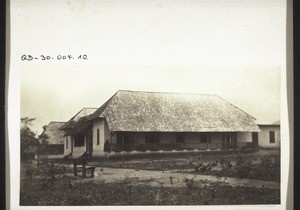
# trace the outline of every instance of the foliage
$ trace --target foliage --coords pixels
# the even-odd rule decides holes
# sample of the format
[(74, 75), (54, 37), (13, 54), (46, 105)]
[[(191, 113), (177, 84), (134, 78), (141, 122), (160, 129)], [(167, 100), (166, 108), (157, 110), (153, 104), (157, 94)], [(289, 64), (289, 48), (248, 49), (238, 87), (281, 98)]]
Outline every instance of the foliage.
[(66, 166), (65, 166), (61, 164), (53, 164), (51, 161), (50, 163), (39, 166), (35, 171), (35, 174), (40, 176), (41, 177), (40, 182), (41, 188), (44, 189), (48, 189), (53, 187), (56, 181), (57, 181), (60, 179), (65, 177), (66, 171), (67, 170)]
[(42, 144), (46, 144), (46, 146), (49, 142), (49, 136), (47, 134), (43, 133), (40, 135), (39, 136), (39, 142)]
[(186, 178), (185, 177), (184, 182), (188, 189), (193, 189), (195, 186), (195, 180), (193, 179)]
[(255, 172), (256, 165), (252, 163), (252, 160), (248, 158), (244, 157), (246, 156), (242, 154), (239, 154), (237, 157), (236, 164), (234, 168), (233, 169), (238, 178), (255, 178), (254, 174)]
[(35, 119), (36, 118), (31, 118), (25, 117), (20, 119), (21, 123), (21, 127), (28, 127), (28, 125), (32, 124), (32, 123)]
[(203, 157), (201, 155), (198, 157), (190, 159), (189, 163), (188, 164), (193, 168), (195, 172), (202, 172), (211, 171), (212, 168), (217, 165), (217, 161), (211, 162), (205, 161)]
[(34, 158), (34, 154), (36, 153), (38, 143), (38, 139), (35, 136), (35, 134), (29, 127), (25, 126), (21, 128), (20, 132), (21, 150), (21, 159), (24, 160), (29, 160)]
[(220, 176), (224, 176), (242, 178), (254, 179), (270, 181), (280, 181), (280, 157), (276, 155), (268, 155), (260, 156), (256, 162), (255, 162), (250, 158), (242, 154), (239, 154), (236, 158), (236, 163), (235, 165), (231, 164), (227, 165), (229, 164), (224, 165), (222, 170), (216, 173), (216, 175)]
[(280, 189), (262, 189), (246, 187), (235, 187), (224, 184), (220, 182), (212, 183), (205, 182), (191, 185), (194, 187), (181, 188), (171, 187), (157, 187), (145, 185), (133, 185), (127, 181), (108, 183), (101, 181), (77, 181), (70, 177), (63, 177), (56, 181), (52, 188), (46, 188), (41, 191), (40, 184), (37, 179), (29, 180), (23, 180), (21, 184), (20, 204), (23, 205), (109, 205), (208, 205), (223, 205), (246, 204), (276, 204), (280, 203)]
[(38, 154), (37, 160), (38, 158), (38, 163), (42, 162), (43, 163), (48, 163), (48, 152), (49, 136), (47, 134), (43, 133), (38, 137), (38, 143), (39, 141), (37, 156)]
[[(162, 184), (160, 186), (138, 185), (133, 183), (131, 179), (125, 179), (119, 182), (107, 183), (100, 180), (91, 179), (89, 180), (66, 176), (66, 172), (71, 172), (71, 168), (67, 168), (63, 164), (51, 163), (33, 167), (29, 170), (33, 172), (32, 180), (29, 175), (21, 180), (20, 204), (23, 205), (209, 205), (259, 204), (280, 204), (280, 189), (259, 188), (243, 186), (231, 186), (223, 182), (195, 181), (194, 177), (193, 179), (184, 179), (185, 187), (167, 187)], [(247, 171), (253, 170), (254, 172), (247, 175), (247, 179), (253, 177), (256, 179), (274, 180), (274, 177), (280, 177), (280, 157), (275, 155), (261, 156), (255, 159), (246, 155), (239, 155), (232, 157), (223, 157), (219, 159), (208, 159), (201, 156), (192, 158), (185, 162), (185, 167), (216, 164), (221, 165), (221, 171), (207, 170), (205, 172), (195, 171), (197, 173), (204, 173), (223, 176), (239, 177), (246, 176)], [(160, 169), (171, 162), (169, 161), (159, 161)], [(173, 182), (173, 177), (169, 177), (171, 185)]]
[(98, 162), (98, 166), (107, 167), (129, 168), (139, 170), (155, 170), (159, 171), (176, 170), (179, 172), (187, 173), (194, 173), (226, 177), (245, 178), (269, 181), (280, 181), (280, 154), (277, 153), (265, 154), (264, 155), (255, 153), (243, 154), (210, 156), (198, 155), (183, 157), (171, 157), (167, 158), (165, 157), (146, 159), (125, 160), (124, 162), (113, 160), (102, 160)]
[(260, 157), (260, 162), (255, 169), (255, 174), (254, 176), (259, 177), (263, 177), (266, 179), (264, 180), (269, 180), (280, 181), (280, 157), (278, 156), (265, 156), (267, 155)]
[(230, 168), (228, 169), (232, 168), (233, 165), (232, 164), (230, 161), (223, 158), (220, 162), (220, 164), (221, 168), (225, 169), (226, 168)]

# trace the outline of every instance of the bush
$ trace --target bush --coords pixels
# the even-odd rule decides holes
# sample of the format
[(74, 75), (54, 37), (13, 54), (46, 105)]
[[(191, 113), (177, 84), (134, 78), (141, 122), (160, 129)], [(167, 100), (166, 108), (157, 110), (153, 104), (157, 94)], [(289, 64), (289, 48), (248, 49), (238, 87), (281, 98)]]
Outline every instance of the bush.
[(184, 180), (185, 184), (188, 189), (191, 189), (195, 187), (195, 183), (194, 179), (185, 178)]
[(246, 204), (276, 204), (280, 203), (280, 189), (262, 189), (246, 187), (235, 187), (223, 184), (218, 182), (214, 183), (204, 181), (197, 183), (197, 187), (192, 179), (188, 179), (186, 183), (194, 183), (189, 187), (182, 188), (172, 187), (157, 187), (145, 185), (135, 185), (125, 182), (106, 183), (101, 181), (95, 182), (74, 182), (74, 185), (68, 187), (69, 181), (67, 177), (57, 180), (56, 184), (53, 189), (41, 190), (35, 187), (35, 180), (28, 182), (26, 186), (21, 185), (21, 191), (20, 204), (23, 205), (106, 205), (208, 205), (223, 205)]
[(239, 154), (236, 158), (236, 164), (234, 165), (228, 161), (224, 160), (220, 162), (222, 169), (214, 175), (242, 178), (253, 179), (271, 181), (280, 181), (280, 157), (275, 155), (267, 155), (258, 157), (255, 162), (254, 159), (243, 154)]
[(236, 166), (233, 168), (234, 172), (238, 178), (252, 178), (255, 172), (255, 166), (252, 162), (252, 160), (248, 158), (243, 154), (238, 154), (236, 162)]
[(65, 177), (66, 169), (65, 165), (49, 163), (47, 164), (42, 165), (38, 167), (37, 167), (34, 173), (37, 175), (38, 175), (42, 178), (40, 180), (41, 188), (43, 189), (47, 189), (52, 187), (57, 180), (62, 178)]
[(204, 160), (201, 154), (199, 157), (190, 159), (189, 163), (187, 164), (190, 166), (194, 169), (195, 172), (207, 172), (211, 171), (212, 168), (218, 164), (217, 161), (210, 163), (212, 162), (206, 161)]
[(280, 157), (278, 156), (265, 156), (267, 155), (260, 157), (260, 162), (257, 166), (255, 170), (255, 176), (260, 178), (262, 179), (269, 180), (280, 181)]

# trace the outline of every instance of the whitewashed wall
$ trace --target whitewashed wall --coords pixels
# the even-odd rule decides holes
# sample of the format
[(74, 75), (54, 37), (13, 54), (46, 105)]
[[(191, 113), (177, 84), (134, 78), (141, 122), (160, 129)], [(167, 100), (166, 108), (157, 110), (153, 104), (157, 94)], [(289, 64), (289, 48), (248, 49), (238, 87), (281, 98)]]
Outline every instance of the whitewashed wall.
[(72, 136), (73, 145), (73, 149), (72, 158), (77, 158), (81, 156), (86, 150), (86, 135), (84, 135), (84, 145), (79, 147), (77, 145), (75, 148), (74, 143), (74, 139)]
[[(71, 136), (68, 136), (64, 138), (64, 156), (70, 154), (72, 150), (71, 149), (72, 144), (71, 143)], [(65, 146), (68, 144), (68, 147)], [(67, 140), (68, 138), (68, 142)]]
[[(276, 126), (260, 125), (261, 132), (258, 133), (258, 136), (259, 148), (280, 148), (280, 126)], [(275, 143), (270, 143), (270, 140), (269, 131), (274, 131), (275, 133)]]
[(250, 132), (238, 132), (237, 135), (237, 142), (252, 142), (252, 133)]
[[(105, 154), (104, 151), (104, 145), (107, 140), (110, 142), (111, 141), (110, 132), (106, 121), (104, 120), (106, 119), (98, 118), (100, 119), (96, 119), (93, 123), (93, 157), (102, 156)], [(99, 138), (100, 136), (99, 146), (97, 143), (97, 129), (99, 129)]]

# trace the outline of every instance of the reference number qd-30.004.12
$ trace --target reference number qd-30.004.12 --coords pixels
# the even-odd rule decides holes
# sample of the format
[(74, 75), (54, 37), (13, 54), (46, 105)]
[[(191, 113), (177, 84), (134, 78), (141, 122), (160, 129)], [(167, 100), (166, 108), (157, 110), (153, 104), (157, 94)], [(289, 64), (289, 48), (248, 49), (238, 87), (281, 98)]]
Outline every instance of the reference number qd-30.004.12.
[(29, 54), (25, 54), (21, 56), (21, 60), (24, 61), (42, 60), (46, 61), (55, 60), (76, 60), (74, 59), (81, 60), (88, 60), (88, 56), (86, 54), (82, 54), (77, 56), (70, 55), (59, 55), (55, 56), (45, 55), (34, 56)]

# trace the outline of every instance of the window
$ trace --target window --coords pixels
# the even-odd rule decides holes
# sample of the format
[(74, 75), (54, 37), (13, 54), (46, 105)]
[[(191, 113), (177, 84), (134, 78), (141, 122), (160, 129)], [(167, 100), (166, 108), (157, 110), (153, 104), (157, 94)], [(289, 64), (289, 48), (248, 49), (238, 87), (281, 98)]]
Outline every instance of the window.
[(100, 143), (100, 131), (101, 130), (97, 129), (97, 145), (101, 144)]
[(252, 135), (252, 141), (257, 147), (258, 143), (258, 132), (253, 132)]
[(134, 142), (134, 138), (133, 134), (132, 134), (125, 132), (118, 132), (117, 135), (117, 144), (133, 144)]
[(211, 135), (212, 134), (208, 133), (208, 142), (210, 145), (211, 141)]
[(200, 142), (203, 143), (207, 143), (208, 138), (207, 140), (207, 134), (205, 133), (200, 133)]
[(150, 132), (146, 133), (145, 134), (145, 143), (156, 143), (156, 144), (160, 143), (159, 137), (158, 133)]
[(182, 133), (177, 133), (177, 137), (176, 142), (179, 143), (185, 143), (184, 134)]
[(66, 137), (66, 149), (68, 149), (68, 137)]
[(124, 137), (123, 133), (119, 133), (119, 132), (115, 135), (117, 135), (117, 144), (123, 144), (124, 142), (125, 137)]
[(273, 131), (269, 131), (270, 143), (275, 143), (275, 132)]
[(84, 146), (84, 135), (77, 135), (79, 136), (75, 136), (74, 141), (74, 147), (79, 147)]

